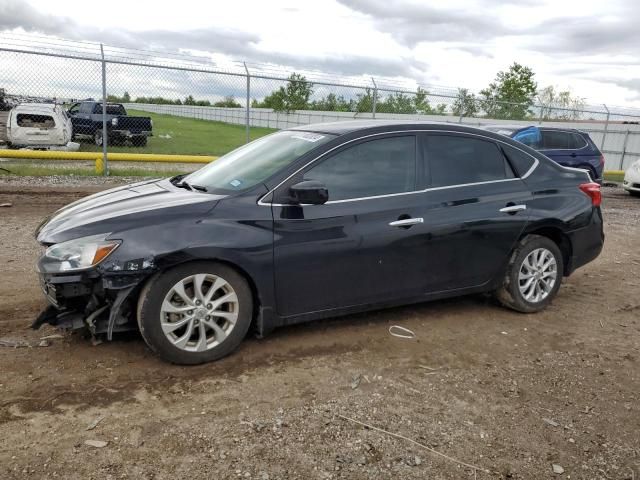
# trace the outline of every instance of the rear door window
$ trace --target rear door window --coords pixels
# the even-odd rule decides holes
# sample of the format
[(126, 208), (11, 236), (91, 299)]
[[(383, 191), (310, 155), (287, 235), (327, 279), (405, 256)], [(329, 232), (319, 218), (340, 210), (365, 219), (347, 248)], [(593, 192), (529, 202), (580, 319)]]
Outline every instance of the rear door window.
[(426, 184), (432, 187), (439, 187), (469, 184), (515, 178), (515, 174), (499, 147), (492, 141), (463, 135), (437, 134), (429, 134), (424, 137), (423, 142), (424, 156), (426, 160), (425, 177)]
[(344, 149), (313, 167), (304, 174), (304, 180), (316, 180), (324, 183), (328, 190), (330, 201), (361, 198), (414, 191), (416, 187), (416, 140), (414, 135), (383, 138), (364, 142)]
[(573, 138), (570, 132), (563, 131), (543, 130), (542, 133), (542, 149), (552, 150), (559, 149), (568, 149), (572, 148), (573, 142)]

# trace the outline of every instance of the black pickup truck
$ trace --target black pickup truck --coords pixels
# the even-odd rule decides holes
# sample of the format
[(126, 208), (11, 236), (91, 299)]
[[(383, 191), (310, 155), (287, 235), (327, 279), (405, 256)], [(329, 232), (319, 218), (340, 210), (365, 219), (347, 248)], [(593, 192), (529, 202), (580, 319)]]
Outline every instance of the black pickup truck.
[[(147, 145), (147, 137), (152, 136), (153, 121), (148, 117), (128, 116), (123, 104), (107, 103), (107, 128), (108, 140), (110, 144), (122, 143), (129, 139), (133, 145), (142, 147)], [(72, 104), (67, 110), (72, 122), (74, 138), (85, 137), (91, 137), (95, 144), (101, 146), (103, 142), (103, 133), (102, 102), (90, 101), (83, 101)]]

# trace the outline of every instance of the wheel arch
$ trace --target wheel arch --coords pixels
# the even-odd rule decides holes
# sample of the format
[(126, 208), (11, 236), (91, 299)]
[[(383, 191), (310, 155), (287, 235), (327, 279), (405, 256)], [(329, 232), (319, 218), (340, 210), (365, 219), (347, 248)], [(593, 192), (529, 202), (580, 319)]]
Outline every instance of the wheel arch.
[(557, 245), (561, 252), (563, 257), (563, 273), (565, 277), (571, 272), (571, 262), (573, 254), (573, 248), (569, 236), (560, 228), (556, 226), (544, 225), (538, 225), (524, 231), (520, 237), (519, 241), (530, 235), (536, 235), (545, 237), (550, 239)]
[(251, 326), (253, 327), (259, 320), (261, 307), (264, 303), (263, 294), (259, 288), (257, 283), (253, 277), (247, 270), (243, 268), (237, 263), (224, 258), (214, 257), (212, 258), (192, 258), (159, 266), (158, 270), (140, 283), (137, 295), (139, 297), (143, 289), (164, 272), (173, 268), (198, 263), (207, 263), (224, 265), (236, 271), (247, 283), (251, 292), (253, 303), (253, 308)]

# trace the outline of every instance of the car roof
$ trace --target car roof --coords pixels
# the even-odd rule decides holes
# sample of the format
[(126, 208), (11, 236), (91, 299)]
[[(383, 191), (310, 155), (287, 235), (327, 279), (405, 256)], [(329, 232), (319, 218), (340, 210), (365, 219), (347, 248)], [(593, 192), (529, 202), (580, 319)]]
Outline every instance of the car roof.
[(480, 132), (484, 135), (496, 135), (495, 133), (472, 126), (455, 123), (429, 121), (407, 120), (395, 120), (359, 119), (304, 125), (293, 127), (288, 130), (301, 131), (306, 131), (339, 135), (343, 135), (355, 132), (362, 132), (372, 130), (379, 130), (383, 131), (392, 128), (398, 128), (401, 130), (408, 130), (412, 129), (423, 130), (451, 130), (463, 132)]
[(15, 109), (25, 112), (49, 112), (53, 111), (57, 109), (57, 105), (52, 103), (21, 103), (16, 105)]
[(511, 130), (516, 131), (529, 128), (534, 126), (536, 125), (524, 125), (504, 124), (485, 124), (487, 125), (482, 125), (478, 128), (485, 129), (500, 129)]
[(512, 130), (514, 134), (517, 131), (523, 130), (528, 128), (535, 127), (546, 130), (563, 131), (569, 131), (579, 133), (587, 133), (578, 129), (569, 127), (555, 127), (544, 125), (539, 125), (531, 124), (525, 125), (503, 124), (489, 124), (480, 126), (481, 129), (499, 129)]

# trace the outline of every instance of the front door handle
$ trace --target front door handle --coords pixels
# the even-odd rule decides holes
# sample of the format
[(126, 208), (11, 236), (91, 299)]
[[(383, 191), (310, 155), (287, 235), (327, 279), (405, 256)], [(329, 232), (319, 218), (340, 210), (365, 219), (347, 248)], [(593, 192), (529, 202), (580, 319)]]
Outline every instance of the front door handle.
[(526, 210), (526, 205), (522, 204), (520, 205), (509, 205), (499, 210), (500, 212), (505, 213), (514, 214), (520, 211)]
[(424, 218), (403, 218), (405, 219), (400, 219), (389, 223), (390, 226), (397, 227), (408, 227), (416, 224), (420, 224), (424, 222)]

